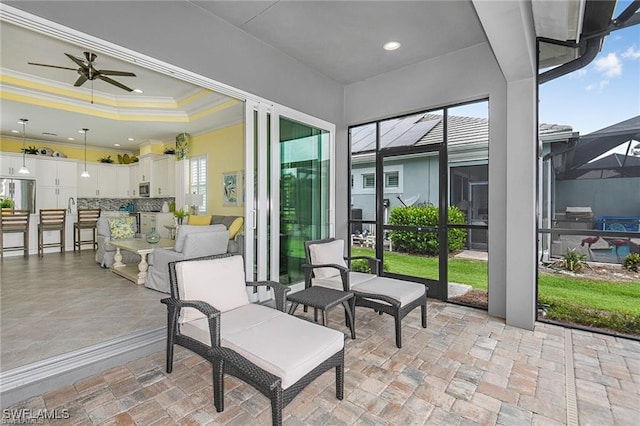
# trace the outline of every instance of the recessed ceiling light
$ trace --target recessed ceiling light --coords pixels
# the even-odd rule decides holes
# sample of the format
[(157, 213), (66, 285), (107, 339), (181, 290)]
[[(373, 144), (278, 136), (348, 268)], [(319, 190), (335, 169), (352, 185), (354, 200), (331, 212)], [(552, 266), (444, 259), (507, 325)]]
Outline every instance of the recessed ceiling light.
[(70, 141), (74, 141), (76, 139), (72, 137), (70, 137), (66, 138)]
[(20, 131), (18, 130), (11, 130), (11, 133), (20, 133)]
[(388, 51), (392, 51), (397, 49), (401, 46), (401, 42), (391, 41), (386, 43), (383, 46), (384, 49)]
[(81, 129), (81, 130), (78, 131), (78, 133), (83, 134), (85, 133), (85, 131)]
[(130, 141), (134, 141), (134, 138), (129, 138), (126, 140)]
[(118, 147), (122, 146), (118, 143), (114, 143), (114, 146)]
[(141, 93), (139, 94), (143, 93), (143, 90), (142, 89), (135, 88), (137, 89), (132, 90), (136, 93)]

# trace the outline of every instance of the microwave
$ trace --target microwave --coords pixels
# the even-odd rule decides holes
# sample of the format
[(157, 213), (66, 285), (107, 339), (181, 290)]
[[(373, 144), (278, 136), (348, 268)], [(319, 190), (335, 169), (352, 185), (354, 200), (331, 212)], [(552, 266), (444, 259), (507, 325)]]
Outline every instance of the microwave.
[(142, 197), (150, 197), (150, 183), (148, 182), (143, 182), (139, 184), (139, 196)]

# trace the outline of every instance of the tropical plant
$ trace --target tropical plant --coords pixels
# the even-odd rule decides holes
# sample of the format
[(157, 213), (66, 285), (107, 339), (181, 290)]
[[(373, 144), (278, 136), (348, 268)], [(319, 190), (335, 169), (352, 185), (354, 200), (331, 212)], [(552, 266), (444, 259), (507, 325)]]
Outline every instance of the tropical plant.
[(33, 146), (28, 146), (26, 147), (21, 149), (21, 151), (27, 154), (37, 154), (39, 153), (39, 149), (37, 147)]
[(623, 262), (623, 267), (628, 270), (634, 271), (635, 272), (639, 272), (640, 268), (640, 254), (638, 253), (629, 253), (625, 258)]
[(107, 155), (109, 156), (99, 158), (98, 161), (101, 163), (112, 163), (114, 162), (110, 155)]
[(14, 207), (14, 200), (13, 200), (9, 198), (2, 198), (4, 199), (0, 199), (0, 208), (8, 208), (10, 209)]
[(571, 272), (575, 272), (576, 273), (582, 271), (583, 267), (587, 266), (586, 259), (586, 254), (579, 252), (574, 248), (570, 248), (572, 249), (567, 249), (567, 251), (562, 257), (560, 263), (563, 268)]
[[(389, 236), (393, 244), (394, 250), (402, 252), (424, 254), (434, 256), (438, 255), (439, 251), (439, 243), (438, 234), (435, 230), (431, 232), (397, 231), (391, 231)], [(394, 225), (405, 225), (421, 227), (428, 227), (437, 228), (439, 221), (439, 207), (431, 205), (420, 206), (398, 207), (391, 210), (389, 224)], [(464, 246), (466, 234), (465, 229), (448, 229), (448, 252), (459, 250)], [(458, 208), (451, 205), (448, 209), (448, 222), (452, 224), (464, 224), (465, 220), (464, 213)]]

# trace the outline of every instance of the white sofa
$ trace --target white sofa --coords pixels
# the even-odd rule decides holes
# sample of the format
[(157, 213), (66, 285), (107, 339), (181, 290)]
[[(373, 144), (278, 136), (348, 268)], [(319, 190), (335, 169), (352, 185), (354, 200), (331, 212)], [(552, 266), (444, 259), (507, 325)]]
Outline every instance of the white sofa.
[(227, 228), (223, 225), (196, 226), (188, 225), (182, 225), (177, 228), (175, 241), (173, 249), (155, 249), (148, 257), (149, 266), (145, 286), (148, 288), (170, 294), (169, 271), (169, 262), (227, 253), (229, 240)]

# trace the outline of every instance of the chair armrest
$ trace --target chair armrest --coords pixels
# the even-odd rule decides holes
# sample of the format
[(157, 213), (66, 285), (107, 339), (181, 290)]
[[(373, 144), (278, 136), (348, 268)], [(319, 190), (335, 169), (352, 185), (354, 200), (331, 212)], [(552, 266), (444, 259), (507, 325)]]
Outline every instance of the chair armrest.
[(148, 264), (153, 265), (157, 268), (163, 265), (164, 269), (164, 273), (168, 271), (168, 262), (183, 260), (184, 258), (183, 253), (177, 252), (172, 249), (157, 248), (148, 257)]
[(311, 276), (313, 269), (317, 268), (330, 267), (338, 269), (340, 274), (343, 286), (343, 291), (350, 291), (349, 274), (349, 269), (341, 265), (335, 264), (302, 264), (305, 276), (305, 288), (311, 287)]
[(245, 284), (249, 287), (253, 287), (264, 286), (273, 288), (276, 304), (276, 308), (282, 312), (286, 312), (286, 294), (291, 290), (290, 287), (284, 285), (278, 282), (272, 281), (261, 281), (259, 282), (248, 282)]
[(163, 298), (160, 302), (166, 305), (168, 310), (169, 330), (173, 330), (174, 334), (177, 330), (177, 322), (179, 315), (181, 309), (189, 307), (196, 309), (204, 314), (207, 318), (209, 327), (210, 337), (213, 346), (220, 346), (220, 311), (215, 308), (206, 302), (193, 300), (180, 300), (173, 298)]
[(363, 259), (368, 261), (371, 271), (377, 275), (380, 275), (381, 269), (381, 263), (380, 259), (375, 258), (368, 256), (355, 256), (351, 257), (345, 257), (345, 260), (349, 263), (347, 264), (351, 265), (351, 261), (354, 260)]
[(222, 347), (212, 347), (207, 354), (215, 360), (219, 359), (226, 363), (230, 364), (233, 370), (238, 370), (244, 376), (249, 378), (258, 384), (257, 389), (268, 389), (272, 391), (281, 386), (281, 379), (253, 363), (230, 348)]

